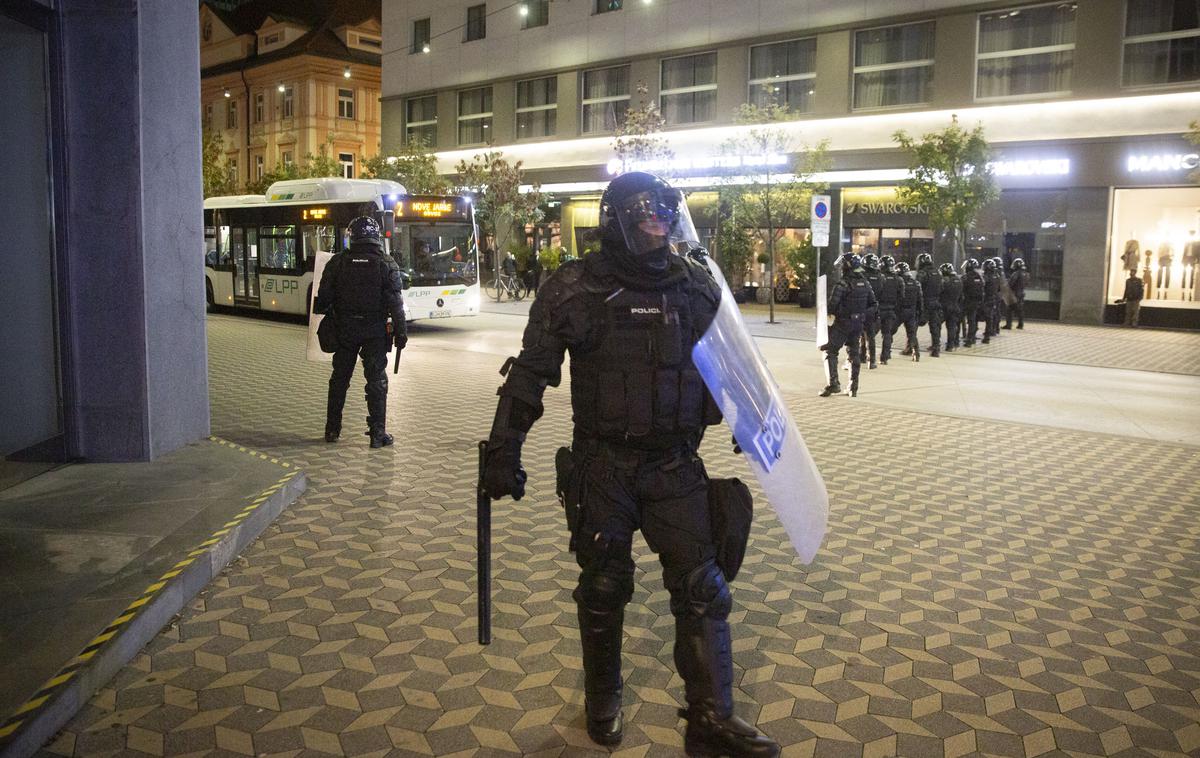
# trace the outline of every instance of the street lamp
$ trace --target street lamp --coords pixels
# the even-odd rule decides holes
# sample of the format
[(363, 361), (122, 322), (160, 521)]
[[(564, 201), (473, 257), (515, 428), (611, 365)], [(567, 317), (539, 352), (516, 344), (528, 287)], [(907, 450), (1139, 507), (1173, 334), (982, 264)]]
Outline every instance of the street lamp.
[(345, 66), (343, 73), (343, 77), (347, 79), (351, 78), (351, 70), (350, 66)]
[(430, 46), (428, 42), (424, 42), (422, 48), (422, 52), (425, 53), (429, 53), (430, 51)]
[(277, 87), (278, 92), (283, 93), (284, 93), (286, 89), (284, 84), (280, 83)]
[(527, 4), (523, 3), (519, 7), (519, 13), (522, 17), (526, 17), (529, 13), (529, 9)]
[(231, 93), (229, 89), (225, 88), (223, 92), (223, 96), (228, 99), (229, 98), (231, 98)]

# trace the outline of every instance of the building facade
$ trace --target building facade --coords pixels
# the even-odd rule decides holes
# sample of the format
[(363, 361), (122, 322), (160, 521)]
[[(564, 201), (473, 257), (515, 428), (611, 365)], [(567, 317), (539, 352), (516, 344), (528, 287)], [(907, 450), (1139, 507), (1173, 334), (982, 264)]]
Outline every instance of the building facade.
[[(968, 254), (1024, 258), (1032, 271), (1029, 311), (1040, 316), (1090, 324), (1114, 319), (1129, 270), (1149, 282), (1142, 323), (1200, 328), (1195, 271), (1200, 262), (1200, 192), (1189, 178), (1200, 156), (1183, 135), (1200, 115), (1200, 24), (1195, 3), (1178, 0), (1091, 0), (1039, 3), (920, 0), (849, 4), (832, 0), (686, 0), (558, 0), (517, 5), (417, 0), (383, 4), (383, 150), (419, 136), (434, 145), (443, 171), (481, 149), (501, 149), (560, 202), (562, 244), (578, 248), (579, 231), (595, 225), (598, 193), (615, 170), (612, 131), (627, 109), (645, 98), (657, 102), (668, 124), (664, 135), (676, 157), (672, 172), (700, 201), (732, 171), (726, 143), (745, 128), (734, 124), (733, 113), (741, 103), (785, 103), (799, 116), (786, 126), (797, 146), (828, 140), (833, 168), (818, 177), (832, 188), (835, 243), (842, 249), (890, 253), (910, 262), (921, 251), (949, 260), (924, 212), (896, 203), (895, 186), (907, 173), (893, 136), (898, 128), (917, 135), (945, 127), (955, 115), (967, 128), (981, 123), (997, 154), (993, 168), (1004, 191), (971, 231)], [(710, 213), (697, 223), (715, 226)], [(838, 248), (822, 255), (827, 266)]]
[(323, 148), (342, 165), (343, 176), (358, 177), (364, 160), (378, 154), (380, 143), (380, 62), (382, 43), (379, 0), (350, 1), (322, 4), (294, 3), (283, 0), (251, 0), (225, 11), (228, 4), (204, 1), (199, 8), (202, 126), (221, 135), (226, 161), (239, 187), (260, 180), (282, 163), (300, 162), (306, 154), (316, 155)]

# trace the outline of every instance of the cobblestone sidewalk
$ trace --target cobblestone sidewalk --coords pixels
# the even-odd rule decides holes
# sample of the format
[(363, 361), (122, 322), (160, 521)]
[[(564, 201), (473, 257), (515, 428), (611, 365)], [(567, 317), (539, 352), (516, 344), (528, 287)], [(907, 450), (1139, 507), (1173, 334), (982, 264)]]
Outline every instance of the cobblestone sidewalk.
[[(799, 566), (775, 517), (761, 504), (747, 558), (734, 590), (736, 693), (743, 714), (785, 745), (785, 756), (1080, 755), (1179, 755), (1200, 753), (1200, 529), (1196, 450), (1139, 440), (907, 412), (856, 403), (788, 397), (828, 484), (832, 499), (831, 531), (813, 566)], [(356, 378), (341, 444), (319, 443), (327, 368), (303, 362), (303, 332), (291, 327), (227, 318), (209, 318), (214, 433), (296, 462), (310, 474), (309, 491), (188, 610), (92, 700), (46, 752), (56, 754), (125, 754), (599, 756), (583, 732), (580, 661), (571, 590), (577, 574), (553, 492), (553, 449), (570, 437), (566, 388), (549, 391), (547, 411), (527, 445), (528, 497), (495, 504), (495, 642), (484, 650), (475, 644), (473, 481), (474, 443), (489, 427), (499, 362), (494, 356), (425, 348), (415, 339), (389, 392), (396, 447), (371, 452), (353, 426), (365, 413)], [(671, 665), (672, 622), (654, 556), (639, 542), (637, 591), (626, 620), (627, 732), (619, 756), (680, 756), (682, 684)], [(746, 474), (717, 432), (704, 450), (712, 475)], [(986, 458), (1004, 438), (1010, 459)]]

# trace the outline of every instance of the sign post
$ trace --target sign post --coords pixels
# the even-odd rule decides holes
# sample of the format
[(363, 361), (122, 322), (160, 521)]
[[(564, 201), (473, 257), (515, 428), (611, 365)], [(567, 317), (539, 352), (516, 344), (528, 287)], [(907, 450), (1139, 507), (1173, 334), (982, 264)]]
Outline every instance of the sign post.
[(817, 299), (817, 317), (818, 345), (824, 344), (821, 338), (822, 328), (827, 329), (827, 323), (823, 315), (823, 308), (825, 297), (823, 290), (824, 279), (820, 274), (820, 261), (822, 252), (829, 244), (831, 196), (814, 194), (811, 199), (810, 214), (810, 229), (813, 247), (816, 251), (814, 276), (818, 282), (816, 295)]

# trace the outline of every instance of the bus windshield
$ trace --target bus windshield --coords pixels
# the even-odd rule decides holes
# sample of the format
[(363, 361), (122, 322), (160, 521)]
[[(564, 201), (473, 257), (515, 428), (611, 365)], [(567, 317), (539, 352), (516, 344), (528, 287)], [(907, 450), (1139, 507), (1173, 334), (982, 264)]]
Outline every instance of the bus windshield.
[(448, 223), (422, 224), (406, 223), (401, 228), (399, 249), (395, 251), (395, 256), (403, 269), (409, 272), (413, 286), (433, 286), (451, 284), (474, 284), (477, 280), (477, 260), (472, 226), (466, 223), (456, 224)]

